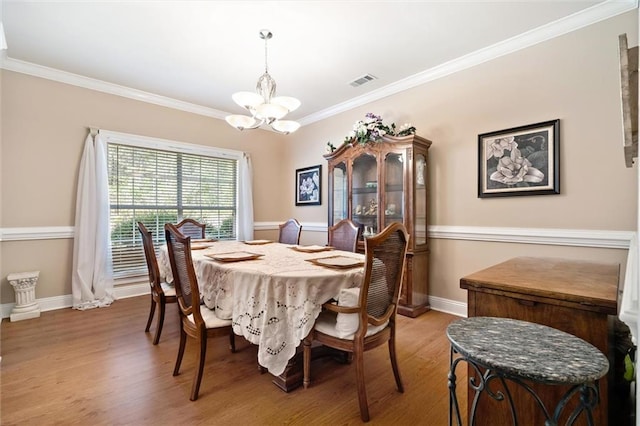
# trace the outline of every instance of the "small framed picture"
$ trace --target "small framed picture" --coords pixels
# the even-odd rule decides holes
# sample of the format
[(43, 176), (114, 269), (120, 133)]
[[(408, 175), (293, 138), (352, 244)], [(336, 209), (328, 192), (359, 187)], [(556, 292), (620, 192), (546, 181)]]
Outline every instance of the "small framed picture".
[(560, 152), (559, 119), (512, 128), (478, 135), (478, 198), (532, 195), (560, 194), (559, 158)]
[(309, 205), (321, 205), (321, 191), (322, 169), (321, 165), (311, 167), (296, 169), (296, 203), (295, 201), (296, 206)]

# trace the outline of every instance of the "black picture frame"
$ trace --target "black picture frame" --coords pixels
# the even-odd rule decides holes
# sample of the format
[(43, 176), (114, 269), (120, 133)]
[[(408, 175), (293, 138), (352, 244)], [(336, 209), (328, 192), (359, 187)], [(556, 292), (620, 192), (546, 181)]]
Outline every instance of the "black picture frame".
[(295, 184), (295, 206), (321, 205), (322, 194), (321, 190), (322, 180), (322, 165), (317, 165), (315, 166), (298, 169), (296, 171)]
[(478, 198), (503, 197), (512, 196), (560, 194), (560, 119), (547, 121), (478, 135)]

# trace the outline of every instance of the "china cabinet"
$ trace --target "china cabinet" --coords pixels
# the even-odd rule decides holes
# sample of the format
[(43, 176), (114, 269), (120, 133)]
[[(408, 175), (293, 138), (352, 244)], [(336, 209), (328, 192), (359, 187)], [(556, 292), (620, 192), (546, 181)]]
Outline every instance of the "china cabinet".
[[(398, 313), (411, 317), (415, 317), (429, 310), (428, 295), (428, 257), (429, 253), (428, 236), (428, 150), (432, 142), (416, 135), (399, 137), (384, 136), (382, 140), (363, 144), (358, 143), (346, 144), (324, 156), (328, 163), (329, 212), (328, 225), (332, 225), (345, 218), (350, 219), (362, 229), (362, 239), (379, 232), (392, 222), (402, 222), (410, 236), (405, 275)], [(364, 251), (364, 239), (357, 244), (360, 251)]]

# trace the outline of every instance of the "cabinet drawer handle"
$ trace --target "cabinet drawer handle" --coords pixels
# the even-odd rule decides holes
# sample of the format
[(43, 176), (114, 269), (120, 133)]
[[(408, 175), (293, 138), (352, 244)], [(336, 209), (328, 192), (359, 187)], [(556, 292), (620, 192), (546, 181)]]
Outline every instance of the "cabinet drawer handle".
[(518, 299), (518, 303), (522, 305), (529, 306), (535, 306), (536, 304), (536, 302), (535, 301), (531, 301), (527, 300)]

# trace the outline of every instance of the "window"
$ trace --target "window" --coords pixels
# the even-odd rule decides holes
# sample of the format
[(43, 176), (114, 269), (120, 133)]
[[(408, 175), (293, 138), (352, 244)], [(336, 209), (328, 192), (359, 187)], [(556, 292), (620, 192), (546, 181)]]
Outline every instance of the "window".
[(108, 142), (108, 161), (111, 243), (114, 277), (123, 278), (148, 274), (137, 222), (142, 221), (152, 234), (157, 247), (164, 243), (164, 223), (176, 223), (184, 218), (191, 218), (206, 224), (206, 237), (220, 239), (236, 239), (237, 213), (238, 159), (223, 152), (196, 152), (207, 148), (185, 150), (170, 144), (153, 145), (132, 143), (124, 138), (109, 137)]

